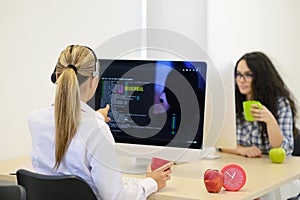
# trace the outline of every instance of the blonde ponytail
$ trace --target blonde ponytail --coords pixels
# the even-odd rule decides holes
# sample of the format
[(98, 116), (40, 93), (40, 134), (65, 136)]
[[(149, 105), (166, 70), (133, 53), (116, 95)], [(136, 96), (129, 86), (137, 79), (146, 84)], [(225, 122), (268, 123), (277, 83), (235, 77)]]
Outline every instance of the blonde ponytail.
[(77, 131), (80, 121), (81, 114), (80, 99), (80, 85), (90, 77), (95, 69), (95, 57), (93, 53), (89, 48), (83, 46), (75, 45), (69, 46), (61, 53), (56, 66), (56, 71), (58, 76), (54, 108), (55, 126), (55, 163), (54, 168), (58, 168), (73, 138)]
[(55, 121), (56, 127), (55, 125), (56, 136), (55, 147), (56, 162), (54, 167), (58, 168), (61, 161), (69, 145), (77, 130), (80, 120), (80, 96), (79, 87), (75, 71), (70, 68), (69, 69), (65, 69), (59, 77), (57, 81), (56, 95), (55, 100)]

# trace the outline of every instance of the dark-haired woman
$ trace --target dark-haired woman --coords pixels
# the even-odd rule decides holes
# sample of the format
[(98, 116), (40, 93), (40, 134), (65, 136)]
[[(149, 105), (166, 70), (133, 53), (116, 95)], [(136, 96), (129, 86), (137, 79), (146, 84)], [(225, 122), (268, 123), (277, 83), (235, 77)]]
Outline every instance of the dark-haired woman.
[[(259, 157), (263, 154), (268, 154), (269, 150), (274, 147), (282, 147), (288, 156), (292, 153), (294, 144), (292, 135), (296, 133), (295, 121), (297, 112), (295, 102), (289, 90), (280, 76), (270, 59), (263, 52), (252, 52), (244, 54), (237, 62), (235, 68), (235, 74), (236, 90), (235, 94), (236, 102), (237, 130), (237, 148), (234, 150), (222, 149), (223, 152), (233, 153), (249, 157)], [(249, 122), (245, 120), (243, 113), (243, 101), (247, 100), (257, 100), (261, 102), (263, 106), (259, 110), (257, 105), (252, 105), (251, 112), (255, 119), (255, 122)]]

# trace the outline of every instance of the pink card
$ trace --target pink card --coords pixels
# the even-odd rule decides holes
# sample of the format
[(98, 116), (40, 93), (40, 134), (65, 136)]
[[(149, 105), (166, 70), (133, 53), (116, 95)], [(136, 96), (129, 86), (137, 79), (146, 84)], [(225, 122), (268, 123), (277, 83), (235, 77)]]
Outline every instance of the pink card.
[(153, 171), (162, 166), (170, 162), (169, 160), (165, 160), (160, 158), (154, 157), (152, 157), (151, 168), (152, 172)]

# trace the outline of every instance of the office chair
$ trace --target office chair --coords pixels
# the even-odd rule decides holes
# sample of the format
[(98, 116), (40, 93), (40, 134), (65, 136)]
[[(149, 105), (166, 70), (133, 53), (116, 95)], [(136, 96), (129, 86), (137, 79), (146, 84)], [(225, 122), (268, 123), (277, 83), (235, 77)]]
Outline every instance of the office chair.
[(292, 155), (295, 156), (300, 156), (300, 132), (298, 128), (296, 136), (294, 138), (294, 149)]
[(96, 196), (90, 186), (81, 178), (75, 175), (63, 175), (59, 176), (38, 174), (24, 169), (19, 169), (16, 174), (18, 184), (23, 186), (26, 191), (27, 200), (83, 200), (81, 199), (88, 200), (97, 200)]
[(7, 185), (3, 186), (0, 186), (0, 199), (3, 200), (26, 200), (26, 193), (24, 187), (20, 185)]
[[(295, 156), (300, 156), (300, 130), (298, 129), (297, 128), (297, 133), (295, 137), (294, 138), (294, 149), (292, 155)], [(297, 196), (286, 199), (288, 200), (300, 200), (300, 192)]]
[(288, 200), (300, 200), (300, 192), (297, 196), (286, 199)]

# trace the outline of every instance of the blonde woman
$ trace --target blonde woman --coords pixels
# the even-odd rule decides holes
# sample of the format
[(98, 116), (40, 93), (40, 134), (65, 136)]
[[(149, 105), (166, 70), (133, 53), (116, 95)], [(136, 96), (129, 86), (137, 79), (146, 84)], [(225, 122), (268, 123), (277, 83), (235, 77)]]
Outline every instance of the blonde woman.
[(91, 99), (94, 94), (98, 84), (100, 67), (95, 54), (91, 49), (85, 46), (75, 45), (69, 45), (61, 52), (56, 65), (56, 94), (54, 104), (47, 108), (41, 109), (32, 113), (29, 118), (29, 124), (32, 140), (32, 149), (31, 158), (34, 169), (39, 173), (56, 175), (67, 174), (72, 174), (77, 175), (84, 179), (92, 188), (98, 199), (145, 199), (152, 193), (166, 186), (166, 181), (170, 179), (171, 169), (172, 163), (167, 164), (161, 168), (155, 171), (146, 173), (146, 178), (137, 183), (123, 184), (114, 148), (115, 143), (109, 128), (105, 121), (109, 120), (107, 117), (108, 106), (97, 113), (85, 103)]

